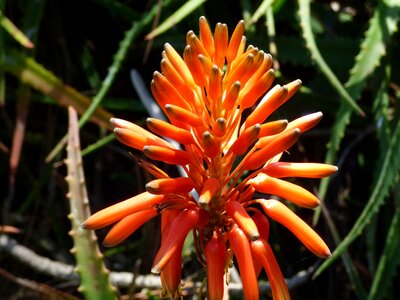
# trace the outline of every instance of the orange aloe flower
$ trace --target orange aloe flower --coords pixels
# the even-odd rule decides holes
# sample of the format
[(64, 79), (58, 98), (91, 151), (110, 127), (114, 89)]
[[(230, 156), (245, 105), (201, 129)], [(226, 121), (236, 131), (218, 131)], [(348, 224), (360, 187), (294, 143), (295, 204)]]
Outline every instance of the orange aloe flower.
[[(205, 17), (200, 17), (200, 36), (189, 30), (186, 39), (187, 44), (181, 57), (170, 44), (166, 44), (162, 55), (161, 72), (155, 72), (151, 85), (153, 95), (170, 122), (150, 118), (146, 120), (149, 131), (127, 121), (115, 118), (111, 119), (116, 137), (123, 143), (143, 152), (145, 156), (152, 160), (181, 166), (187, 176), (172, 178), (150, 161), (140, 161), (141, 165), (156, 178), (147, 184), (145, 192), (97, 212), (81, 225), (87, 229), (97, 229), (116, 223), (104, 242), (106, 246), (113, 246), (121, 242), (149, 219), (161, 214), (162, 224), (160, 248), (154, 260), (152, 272), (161, 274), (164, 294), (172, 298), (181, 296), (181, 253), (184, 240), (189, 232), (193, 233), (199, 261), (204, 265), (208, 275), (208, 299), (222, 299), (225, 292), (224, 277), (235, 260), (242, 278), (244, 295), (248, 299), (255, 299), (259, 297), (257, 278), (263, 267), (270, 280), (274, 299), (289, 299), (289, 293), (285, 282), (268, 241), (270, 220), (280, 223), (290, 230), (313, 254), (324, 258), (330, 256), (330, 250), (317, 233), (284, 204), (284, 199), (305, 208), (314, 208), (320, 204), (318, 198), (307, 190), (284, 179), (288, 177), (321, 178), (328, 176), (338, 170), (335, 166), (316, 163), (292, 163), (279, 161), (284, 153), (297, 142), (302, 133), (314, 127), (321, 119), (322, 113), (318, 112), (298, 118), (290, 122), (286, 120), (267, 120), (273, 112), (290, 99), (300, 87), (302, 81), (296, 80), (284, 85), (276, 85), (271, 88), (274, 78), (271, 56), (251, 45), (247, 47), (244, 35), (244, 21), (239, 22), (230, 37), (227, 26), (218, 22), (213, 33)], [(252, 199), (255, 192), (278, 196), (283, 200)], [(173, 139), (182, 146), (177, 148), (163, 138)]]

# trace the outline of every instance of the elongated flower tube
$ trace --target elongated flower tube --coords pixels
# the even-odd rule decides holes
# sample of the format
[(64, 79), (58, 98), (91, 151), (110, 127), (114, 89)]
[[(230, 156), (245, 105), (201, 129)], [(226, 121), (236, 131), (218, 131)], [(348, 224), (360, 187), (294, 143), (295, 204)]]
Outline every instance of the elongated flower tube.
[[(281, 198), (305, 208), (313, 208), (319, 205), (318, 197), (291, 181), (293, 177), (310, 178), (324, 178), (338, 170), (335, 166), (316, 163), (299, 163), (283, 161), (302, 134), (318, 124), (323, 115), (320, 111), (291, 120), (270, 118), (279, 107), (280, 115), (284, 115), (284, 106), (300, 88), (302, 82), (298, 79), (283, 85), (273, 85), (275, 75), (272, 66), (272, 56), (253, 46), (246, 47), (245, 23), (241, 20), (230, 35), (227, 24), (217, 23), (213, 31), (205, 18), (201, 17), (199, 21), (200, 33), (188, 32), (182, 57), (170, 44), (165, 44), (160, 67), (162, 73), (155, 71), (150, 87), (155, 99), (170, 122), (150, 118), (146, 120), (149, 131), (127, 121), (115, 118), (110, 120), (119, 141), (143, 153), (149, 160), (137, 159), (138, 163), (155, 178), (145, 185), (147, 191), (97, 212), (81, 225), (87, 229), (98, 229), (115, 223), (104, 243), (109, 246), (118, 244), (147, 220), (162, 215), (161, 245), (154, 260), (152, 272), (161, 275), (164, 296), (180, 297), (180, 286), (182, 270), (182, 246), (188, 234), (193, 233), (198, 257), (208, 277), (206, 290), (210, 299), (221, 300), (226, 292), (224, 281), (231, 265), (237, 264), (242, 281), (245, 299), (259, 299), (257, 278), (263, 268), (270, 280), (274, 299), (289, 299), (289, 294), (282, 274), (269, 244), (274, 237), (269, 235), (269, 223), (276, 221), (290, 230), (311, 252), (320, 257), (330, 256), (328, 247), (315, 231), (279, 200), (260, 199), (260, 193)], [(179, 165), (185, 174), (177, 178), (169, 175), (156, 166), (155, 162)], [(180, 147), (163, 139), (174, 139)], [(253, 199), (256, 191), (258, 199)]]

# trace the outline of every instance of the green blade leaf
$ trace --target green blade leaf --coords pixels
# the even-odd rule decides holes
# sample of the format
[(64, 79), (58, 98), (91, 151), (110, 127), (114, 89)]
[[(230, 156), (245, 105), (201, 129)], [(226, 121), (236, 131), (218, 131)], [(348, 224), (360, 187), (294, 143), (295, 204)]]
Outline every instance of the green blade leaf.
[(299, 11), (300, 25), (302, 29), (303, 35), (306, 45), (310, 52), (314, 61), (315, 61), (322, 72), (326, 77), (331, 84), (342, 98), (341, 99), (347, 103), (350, 107), (356, 111), (361, 115), (364, 115), (364, 113), (360, 107), (356, 104), (354, 99), (344, 87), (336, 76), (327, 64), (323, 58), (316, 44), (314, 36), (312, 32), (311, 26), (310, 7), (310, 0), (299, 0)]
[(146, 40), (149, 40), (168, 30), (173, 26), (177, 24), (195, 10), (203, 4), (207, 0), (189, 0), (175, 12), (157, 27), (148, 34), (145, 37)]
[(385, 198), (388, 193), (390, 188), (396, 180), (396, 177), (400, 169), (400, 156), (398, 155), (400, 152), (400, 122), (398, 122), (394, 131), (387, 151), (380, 168), (378, 179), (375, 185), (372, 193), (362, 213), (351, 230), (341, 243), (335, 250), (330, 258), (325, 261), (316, 272), (314, 276), (318, 276), (322, 272), (347, 250), (348, 246), (360, 235), (373, 216), (377, 213), (381, 205), (383, 205)]
[(385, 291), (391, 283), (393, 278), (396, 274), (397, 268), (400, 264), (400, 241), (399, 237), (400, 233), (400, 206), (397, 206), (395, 213), (390, 226), (388, 234), (386, 238), (386, 243), (374, 277), (368, 298), (368, 300), (377, 300), (381, 299), (385, 297)]

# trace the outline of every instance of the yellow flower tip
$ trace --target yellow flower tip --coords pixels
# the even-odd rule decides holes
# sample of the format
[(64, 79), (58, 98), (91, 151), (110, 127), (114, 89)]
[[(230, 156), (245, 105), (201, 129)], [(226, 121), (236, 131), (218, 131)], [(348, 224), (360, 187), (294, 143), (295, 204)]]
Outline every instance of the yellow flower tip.
[(186, 177), (182, 177), (178, 178), (163, 178), (154, 180), (146, 184), (146, 189), (149, 193), (156, 194), (180, 193), (182, 194), (189, 193), (194, 187), (194, 183), (190, 178)]
[(213, 199), (217, 198), (219, 196), (220, 184), (219, 180), (215, 178), (207, 178), (203, 186), (203, 188), (200, 194), (199, 199), (199, 205), (207, 210), (209, 209), (210, 203), (211, 203)]

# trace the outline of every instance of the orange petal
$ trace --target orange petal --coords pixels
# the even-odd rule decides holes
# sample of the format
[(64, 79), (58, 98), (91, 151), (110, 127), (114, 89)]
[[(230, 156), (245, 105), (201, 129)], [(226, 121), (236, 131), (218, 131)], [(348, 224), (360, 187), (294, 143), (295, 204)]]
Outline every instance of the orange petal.
[(242, 19), (237, 25), (233, 33), (232, 34), (226, 53), (227, 62), (229, 63), (233, 61), (236, 57), (238, 53), (238, 52), (245, 29), (245, 23)]
[(258, 138), (261, 127), (258, 123), (248, 128), (242, 133), (240, 135), (232, 145), (229, 150), (233, 152), (236, 155), (241, 155), (245, 153), (250, 145), (252, 145)]
[(102, 228), (111, 224), (127, 216), (140, 211), (152, 208), (166, 200), (166, 197), (163, 195), (155, 195), (145, 192), (128, 199), (108, 207), (104, 209), (97, 212), (88, 218), (81, 226), (85, 229), (93, 229), (91, 230)]
[(186, 177), (180, 177), (178, 178), (168, 178), (156, 179), (146, 184), (146, 189), (149, 193), (156, 194), (164, 194), (173, 193), (182, 194), (189, 193), (194, 187), (194, 183), (190, 178)]
[(215, 50), (213, 37), (208, 23), (205, 17), (201, 16), (199, 20), (200, 35), (200, 39), (205, 48), (206, 49), (209, 56), (212, 57), (214, 56)]
[(230, 111), (233, 107), (234, 109), (240, 91), (241, 83), (238, 81), (237, 81), (233, 83), (228, 90), (223, 101), (223, 109)]
[(215, 29), (214, 36), (215, 54), (214, 59), (214, 63), (219, 66), (221, 70), (225, 63), (225, 58), (228, 45), (228, 28), (226, 24), (217, 23)]
[(166, 56), (180, 75), (189, 86), (194, 86), (194, 83), (193, 78), (187, 66), (182, 58), (170, 44), (167, 43), (164, 45), (164, 49)]
[(259, 235), (259, 233), (256, 225), (252, 219), (248, 214), (245, 209), (239, 202), (235, 201), (230, 201), (226, 206), (226, 211), (229, 216), (233, 218), (236, 223), (240, 228), (246, 235), (249, 240), (254, 240), (258, 239)]
[(224, 293), (224, 275), (225, 271), (226, 249), (224, 242), (215, 235), (208, 241), (205, 246), (205, 254), (207, 265), (207, 280), (208, 300), (222, 300)]
[(190, 158), (186, 152), (181, 150), (168, 148), (157, 146), (145, 146), (143, 149), (144, 154), (149, 158), (160, 161), (162, 161), (169, 164), (178, 164), (183, 166), (189, 163), (190, 162)]
[(307, 208), (313, 208), (317, 207), (320, 203), (317, 197), (305, 189), (295, 184), (260, 173), (255, 178), (251, 179), (248, 183), (252, 185), (257, 191), (267, 194), (279, 196), (288, 200), (299, 206)]
[[(162, 270), (160, 274), (160, 278), (162, 283), (163, 289), (163, 296), (167, 296), (172, 299), (178, 298), (181, 296), (180, 289), (181, 278), (182, 268), (182, 248), (176, 250), (172, 255), (169, 261)], [(165, 232), (170, 224), (179, 214), (181, 212), (178, 210), (175, 209), (171, 210), (163, 210), (161, 217), (161, 230), (162, 234), (161, 237), (165, 237)]]
[(279, 201), (275, 200), (260, 200), (255, 201), (261, 205), (264, 211), (269, 217), (285, 226), (304, 244), (304, 246), (317, 256), (324, 258), (330, 257), (331, 253), (329, 249), (325, 243), (314, 230), (309, 227), (306, 223), (287, 207)]
[(205, 86), (206, 82), (205, 73), (203, 68), (199, 60), (197, 55), (189, 45), (185, 47), (184, 52), (184, 60), (192, 75), (196, 84), (201, 87)]
[(196, 55), (202, 55), (208, 58), (210, 58), (206, 49), (203, 44), (192, 30), (187, 33), (186, 39), (187, 43), (193, 50)]
[(212, 69), (214, 65), (212, 61), (207, 57), (205, 55), (199, 54), (198, 57), (198, 59), (200, 63), (205, 74), (210, 74)]
[(242, 85), (243, 87), (252, 74), (248, 75), (247, 75), (251, 70), (254, 63), (254, 55), (251, 53), (248, 54), (245, 54), (245, 56), (239, 64), (233, 69), (231, 71), (229, 74), (229, 80), (227, 84), (230, 85), (231, 82), (239, 81)]
[(267, 117), (271, 115), (282, 103), (287, 94), (287, 88), (277, 85), (269, 91), (262, 99), (261, 101), (254, 110), (247, 118), (243, 126), (244, 130), (245, 129), (257, 123), (261, 124), (265, 121)]
[(299, 129), (295, 129), (290, 131), (286, 131), (282, 133), (277, 137), (273, 139), (270, 143), (261, 149), (251, 154), (251, 155), (244, 164), (244, 168), (252, 170), (256, 169), (262, 166), (263, 164), (276, 155), (288, 149), (298, 140), (300, 133)]
[(182, 95), (180, 90), (178, 90), (160, 73), (156, 71), (153, 75), (154, 84), (158, 92), (158, 97), (161, 97), (162, 99), (159, 104), (160, 106), (165, 103), (169, 103), (185, 109), (190, 109), (190, 106), (186, 100)]
[(203, 143), (204, 151), (207, 156), (211, 158), (213, 158), (220, 153), (220, 145), (219, 143), (213, 135), (208, 131), (207, 131), (203, 133)]
[(156, 274), (160, 273), (176, 251), (181, 248), (188, 233), (192, 228), (196, 225), (199, 218), (199, 213), (197, 209), (186, 209), (179, 214), (171, 223), (166, 230), (163, 236), (161, 245), (158, 251), (154, 260), (153, 265), (151, 272)]
[(251, 251), (250, 242), (248, 241), (246, 236), (240, 228), (236, 225), (234, 225), (230, 232), (229, 237), (229, 242), (238, 263), (240, 275), (242, 282), (244, 295), (246, 300), (259, 300), (259, 292), (256, 274), (254, 269)]
[(251, 249), (253, 254), (263, 266), (266, 272), (271, 285), (272, 295), (274, 300), (290, 300), (290, 295), (287, 286), (281, 271), (271, 248), (268, 243), (264, 240), (261, 239), (256, 241), (251, 242)]
[(322, 112), (316, 112), (318, 113), (309, 114), (305, 116), (296, 119), (290, 122), (289, 123), (286, 129), (287, 130), (294, 129), (292, 128), (297, 128), (299, 129), (301, 133), (305, 132), (317, 125), (322, 118), (323, 115)]
[(194, 97), (193, 90), (184, 80), (173, 66), (169, 60), (167, 59), (162, 59), (160, 64), (162, 72), (165, 77), (169, 82), (182, 96), (186, 101), (190, 102), (194, 102)]
[(189, 144), (191, 144), (195, 142), (191, 133), (187, 130), (176, 126), (164, 121), (158, 119), (152, 118), (147, 118), (146, 122), (149, 129), (155, 133), (162, 136), (172, 139), (184, 145)]
[(221, 103), (222, 89), (222, 84), (220, 70), (218, 66), (214, 65), (211, 70), (211, 73), (209, 79), (209, 87), (207, 91), (208, 92), (207, 96), (213, 101), (217, 103)]
[(259, 138), (266, 136), (274, 135), (282, 132), (287, 127), (288, 121), (286, 120), (278, 120), (276, 121), (269, 122), (267, 123), (261, 124), (261, 126), (259, 134)]
[(223, 118), (218, 118), (215, 122), (213, 126), (212, 131), (217, 137), (221, 137), (225, 135), (226, 131), (226, 123), (227, 123), (225, 119)]
[(157, 211), (151, 208), (152, 209), (148, 209), (134, 213), (125, 217), (113, 226), (104, 239), (103, 244), (106, 247), (112, 247), (117, 245), (124, 241), (127, 237), (134, 233), (137, 229), (152, 218), (157, 215)]
[(256, 80), (252, 81), (252, 79), (249, 80), (244, 88), (240, 91), (237, 103), (244, 109), (248, 108), (254, 105), (259, 98), (267, 91), (272, 84), (274, 79), (274, 70), (270, 69), (268, 72), (264, 73), (261, 77)]
[(260, 235), (260, 238), (265, 239), (263, 240), (268, 241), (269, 235), (270, 225), (268, 220), (266, 216), (259, 212), (258, 210), (254, 209), (254, 213), (251, 217), (256, 225)]
[(186, 123), (191, 126), (196, 127), (203, 125), (202, 120), (199, 116), (195, 114), (190, 111), (175, 105), (169, 104), (168, 103), (165, 107), (167, 112), (168, 118), (172, 121), (176, 121), (182, 123)]
[(118, 140), (123, 143), (131, 147), (136, 149), (141, 150), (146, 146), (148, 145), (152, 145), (171, 148), (172, 146), (167, 142), (157, 137), (153, 138), (149, 135), (143, 135), (139, 133), (129, 129), (119, 128), (115, 128), (114, 133)]
[(201, 192), (199, 198), (199, 205), (207, 209), (209, 208), (210, 204), (214, 198), (218, 196), (220, 188), (220, 184), (218, 179), (212, 178), (207, 178), (207, 179), (204, 184)]
[(285, 98), (284, 102), (285, 102), (291, 98), (299, 89), (302, 83), (303, 82), (299, 79), (298, 79), (284, 85), (285, 88), (287, 88), (288, 92)]
[(240, 197), (239, 202), (242, 203), (246, 203), (246, 202), (251, 200), (253, 196), (255, 191), (257, 191), (250, 185), (244, 190), (245, 191), (240, 193)]
[(289, 177), (294, 177), (317, 178), (321, 178), (329, 176), (336, 172), (339, 169), (335, 166), (327, 164), (313, 163), (300, 163), (278, 162), (274, 162), (276, 163), (268, 164), (263, 170), (264, 173), (272, 177), (278, 178)]
[(128, 129), (140, 135), (149, 140), (153, 140), (157, 145), (161, 145), (169, 147), (171, 147), (171, 145), (166, 141), (153, 134), (139, 126), (135, 124), (125, 120), (116, 118), (111, 118), (110, 121), (111, 125), (116, 129), (116, 128), (123, 129)]

